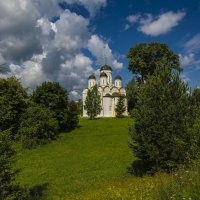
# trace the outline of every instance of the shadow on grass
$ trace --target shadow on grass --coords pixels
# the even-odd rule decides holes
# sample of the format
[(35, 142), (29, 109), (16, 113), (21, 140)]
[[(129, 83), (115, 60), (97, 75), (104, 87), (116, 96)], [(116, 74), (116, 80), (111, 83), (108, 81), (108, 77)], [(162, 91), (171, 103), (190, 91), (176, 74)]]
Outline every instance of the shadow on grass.
[(43, 183), (45, 184), (37, 185), (36, 185), (31, 188), (30, 189), (30, 200), (42, 200), (44, 196), (44, 192), (46, 191), (48, 187), (48, 183)]
[(135, 160), (129, 168), (128, 166), (128, 172), (133, 175), (138, 177), (142, 177), (148, 173), (149, 174), (150, 167), (148, 162), (147, 162), (143, 160)]

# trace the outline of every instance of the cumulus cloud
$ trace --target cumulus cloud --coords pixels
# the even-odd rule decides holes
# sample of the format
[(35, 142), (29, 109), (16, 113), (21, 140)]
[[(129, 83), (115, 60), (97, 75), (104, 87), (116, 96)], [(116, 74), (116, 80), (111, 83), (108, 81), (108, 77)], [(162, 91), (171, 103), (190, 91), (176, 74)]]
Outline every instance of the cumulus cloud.
[(179, 54), (180, 62), (181, 66), (185, 67), (191, 65), (195, 62), (195, 56), (192, 52), (191, 54), (185, 55), (184, 56), (181, 54)]
[[(79, 98), (83, 88), (87, 85), (87, 78), (91, 73), (95, 74), (99, 71), (93, 68), (94, 64), (99, 63), (100, 65), (103, 58), (104, 46), (106, 46), (107, 55), (109, 64), (117, 69), (122, 68), (122, 63), (118, 62), (115, 56), (107, 43), (97, 35), (93, 35), (90, 30), (90, 20), (67, 9), (63, 11), (58, 5), (60, 0), (9, 0), (5, 1), (0, 1), (0, 62), (8, 64), (9, 70), (0, 77), (15, 76), (20, 79), (23, 85), (31, 90), (44, 81), (58, 81), (61, 85), (67, 89), (72, 98)], [(106, 6), (108, 0), (64, 0), (70, 4), (77, 4), (85, 7), (92, 17), (102, 8)], [(86, 48), (96, 58), (88, 57), (83, 53)], [(55, 16), (59, 16), (55, 23), (50, 20)]]
[(112, 52), (112, 51), (107, 43), (102, 40), (98, 35), (92, 35), (90, 39), (89, 38), (88, 43), (87, 45), (88, 49), (96, 59), (98, 65), (102, 65), (106, 63), (105, 62), (110, 65), (115, 69), (121, 69), (123, 66), (123, 64), (119, 62), (115, 59), (115, 57)]
[(152, 14), (147, 14), (139, 15), (141, 14), (131, 15), (127, 17), (127, 21), (130, 23), (124, 27), (127, 29), (134, 23), (138, 22), (139, 26), (138, 26), (137, 30), (147, 35), (152, 36), (156, 36), (168, 33), (170, 31), (176, 26), (177, 26), (186, 14), (184, 11), (176, 11), (178, 12), (168, 11), (170, 12), (161, 13), (161, 14), (157, 16), (153, 16)]

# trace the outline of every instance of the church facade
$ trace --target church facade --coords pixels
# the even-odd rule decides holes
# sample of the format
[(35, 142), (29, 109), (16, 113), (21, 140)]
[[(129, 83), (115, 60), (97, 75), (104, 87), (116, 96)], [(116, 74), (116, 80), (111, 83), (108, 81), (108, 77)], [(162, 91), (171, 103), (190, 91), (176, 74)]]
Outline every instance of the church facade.
[[(122, 79), (119, 75), (114, 78), (114, 83), (113, 85), (112, 78), (112, 69), (109, 65), (105, 65), (100, 68), (100, 73), (99, 82), (98, 84), (96, 78), (94, 75), (90, 75), (88, 79), (88, 88), (83, 90), (82, 94), (83, 106), (83, 117), (88, 117), (87, 112), (84, 108), (85, 102), (85, 98), (86, 100), (88, 90), (92, 88), (93, 86), (97, 84), (99, 93), (101, 97), (101, 103), (102, 109), (100, 115), (97, 117), (115, 117), (116, 115), (115, 111), (116, 105), (118, 101), (118, 95), (122, 95), (126, 96), (126, 91), (122, 86)], [(127, 107), (127, 102), (126, 97), (124, 102), (126, 107), (126, 111), (124, 112), (124, 116), (128, 116)]]

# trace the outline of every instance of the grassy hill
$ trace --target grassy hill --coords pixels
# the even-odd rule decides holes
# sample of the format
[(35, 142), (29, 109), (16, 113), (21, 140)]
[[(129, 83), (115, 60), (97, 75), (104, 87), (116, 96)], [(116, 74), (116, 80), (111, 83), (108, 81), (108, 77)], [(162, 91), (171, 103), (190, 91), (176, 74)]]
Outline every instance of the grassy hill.
[(63, 133), (59, 139), (50, 144), (44, 145), (33, 150), (25, 150), (17, 154), (17, 167), (22, 170), (17, 180), (17, 181), (30, 187), (34, 187), (39, 189), (44, 189), (44, 193), (47, 199), (72, 199), (77, 197), (83, 195), (102, 186), (115, 181), (123, 179), (128, 176), (127, 170), (134, 158), (128, 146), (129, 140), (128, 129), (128, 125), (132, 123), (132, 120), (128, 118), (120, 119), (113, 119), (109, 118), (107, 119), (89, 120), (85, 119), (81, 119), (79, 128), (69, 133)]
[(128, 132), (128, 126), (134, 122), (129, 118), (119, 119), (103, 119), (93, 120), (81, 119), (79, 128), (69, 133), (63, 133), (59, 139), (49, 144), (44, 145), (32, 150), (25, 150), (19, 151), (16, 157), (17, 163), (17, 168), (22, 169), (16, 181), (31, 188), (33, 199), (37, 200), (41, 199), (62, 200), (126, 200), (143, 199), (147, 200), (166, 199), (176, 199), (190, 198), (192, 193), (192, 199), (199, 199), (200, 192), (200, 172), (199, 168), (189, 171), (184, 169), (174, 174), (170, 175), (159, 173), (155, 176), (135, 177), (129, 174), (127, 169), (131, 164), (134, 159), (131, 151), (128, 146), (130, 139)]

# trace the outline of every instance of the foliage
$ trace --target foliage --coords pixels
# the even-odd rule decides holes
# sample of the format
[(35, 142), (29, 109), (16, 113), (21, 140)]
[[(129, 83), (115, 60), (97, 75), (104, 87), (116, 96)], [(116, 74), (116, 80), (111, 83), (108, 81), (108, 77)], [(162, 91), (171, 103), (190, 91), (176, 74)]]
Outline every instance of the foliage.
[(191, 105), (196, 106), (200, 106), (200, 88), (195, 88), (192, 92), (191, 101)]
[(154, 72), (156, 68), (163, 68), (167, 67), (173, 70), (176, 70), (181, 71), (181, 68), (179, 64), (179, 56), (175, 54), (170, 50), (166, 44), (162, 44), (157, 42), (153, 42), (151, 43), (141, 43), (135, 46), (130, 49), (127, 56), (129, 59), (129, 65), (128, 69), (133, 73), (137, 75), (137, 78), (138, 82), (144, 82), (147, 78), (148, 75), (152, 75)]
[(16, 133), (19, 125), (19, 119), (22, 114), (25, 110), (27, 106), (28, 99), (27, 90), (21, 86), (20, 82), (14, 77), (9, 77), (11, 78), (4, 79), (0, 78), (0, 113), (0, 130), (3, 130), (10, 129), (12, 133)]
[(117, 119), (118, 118), (120, 118), (124, 117), (123, 113), (126, 111), (125, 98), (125, 96), (123, 95), (119, 95), (115, 110), (116, 114)]
[(100, 115), (101, 109), (102, 111), (101, 102), (101, 98), (99, 93), (98, 90), (97, 86), (95, 85), (93, 88), (88, 90), (87, 96), (85, 102), (84, 108), (86, 109), (87, 113), (87, 115), (91, 118), (89, 119), (94, 119), (99, 113)]
[(0, 200), (27, 200), (29, 196), (29, 194), (25, 187), (23, 188), (19, 186), (14, 183), (15, 179), (15, 175), (17, 174), (17, 170), (14, 169), (13, 164), (14, 166), (14, 161), (13, 157), (15, 152), (14, 151), (12, 148), (11, 143), (11, 139), (9, 131), (0, 131), (0, 184)]
[(83, 116), (83, 103), (81, 99), (79, 99), (77, 103), (79, 116)]
[(135, 106), (136, 102), (136, 100), (137, 92), (139, 88), (138, 89), (138, 85), (135, 80), (136, 79), (133, 79), (129, 81), (126, 87), (126, 96), (128, 103), (128, 111), (131, 112)]
[(160, 170), (170, 170), (187, 161), (195, 155), (190, 155), (192, 146), (192, 137), (189, 133), (188, 135), (186, 122), (188, 110), (188, 102), (187, 85), (179, 78), (179, 74), (167, 68), (163, 69), (158, 69), (153, 75), (148, 77), (146, 83), (142, 85), (138, 94), (136, 107), (134, 111), (135, 119), (135, 127), (132, 128), (130, 132), (133, 140), (131, 147), (133, 150), (135, 155), (148, 164), (150, 169), (147, 171), (152, 172)]
[(21, 135), (23, 146), (26, 148), (32, 148), (39, 144), (45, 143), (51, 140), (53, 140), (57, 138), (58, 134), (58, 123), (54, 116), (53, 112), (47, 108), (40, 105), (34, 105), (29, 107), (23, 115), (21, 119), (21, 122), (19, 130), (19, 134)]
[(42, 105), (48, 108), (55, 113), (54, 114), (54, 115), (58, 121), (60, 130), (66, 130), (68, 125), (67, 118), (68, 100), (68, 95), (66, 90), (59, 85), (59, 83), (55, 82), (45, 82), (41, 84), (43, 85), (38, 86), (34, 92), (33, 90), (32, 98), (35, 103), (38, 104)]
[(79, 122), (78, 111), (78, 107), (77, 103), (73, 102), (75, 101), (70, 101), (68, 106), (67, 115), (68, 116), (67, 119), (67, 129), (70, 130), (71, 130), (77, 127)]

